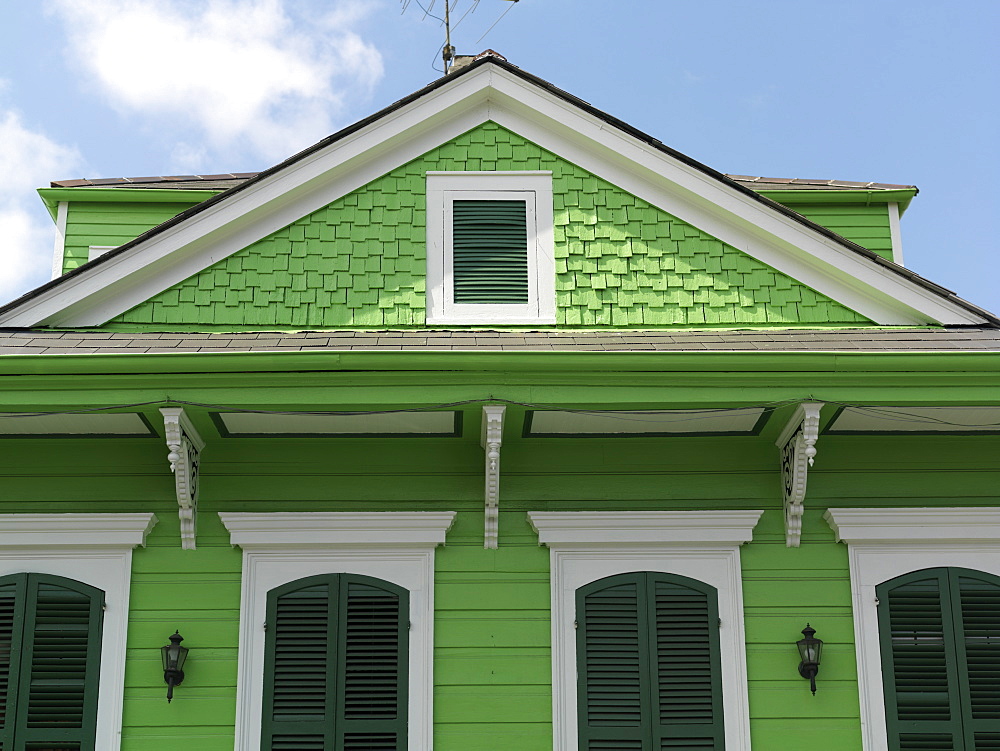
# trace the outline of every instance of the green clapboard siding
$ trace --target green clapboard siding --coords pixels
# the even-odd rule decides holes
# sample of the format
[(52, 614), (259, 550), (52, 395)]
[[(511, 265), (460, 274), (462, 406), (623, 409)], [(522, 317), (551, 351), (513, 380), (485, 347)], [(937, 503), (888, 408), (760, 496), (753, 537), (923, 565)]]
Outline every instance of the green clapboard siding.
[(887, 203), (878, 203), (867, 206), (855, 204), (834, 203), (828, 204), (809, 203), (797, 204), (784, 200), (785, 205), (813, 221), (870, 250), (890, 260), (894, 260), (891, 241), (890, 224)]
[[(87, 262), (90, 246), (118, 246), (134, 239), (146, 231), (164, 222), (191, 207), (190, 202), (178, 204), (141, 202), (131, 204), (125, 200), (125, 189), (122, 203), (87, 202), (81, 188), (81, 201), (70, 201), (68, 206), (63, 265), (63, 274)], [(206, 198), (213, 194), (206, 191)]]
[[(127, 658), (122, 751), (233, 751), (241, 558), (215, 514), (219, 511), (284, 511), (457, 510), (455, 525), (435, 555), (435, 751), (552, 751), (549, 554), (526, 523), (527, 510), (764, 509), (752, 543), (741, 547), (752, 740), (754, 749), (860, 750), (861, 739), (847, 548), (837, 543), (821, 515), (827, 507), (995, 506), (1000, 477), (1000, 436), (825, 436), (810, 477), (802, 548), (785, 548), (776, 449), (767, 437), (632, 439), (522, 439), (509, 430), (504, 442), (499, 550), (483, 550), (483, 455), (477, 430), (455, 439), (219, 439), (206, 426), (197, 550), (181, 550), (174, 487), (162, 441), (149, 439), (3, 440), (4, 461), (0, 469), (3, 513), (155, 512), (160, 520), (144, 547), (134, 550)], [(816, 697), (796, 670), (799, 658), (793, 644), (808, 620), (826, 644)], [(191, 652), (173, 703), (167, 705), (158, 649), (179, 628)], [(173, 398), (217, 402), (207, 384), (201, 389), (170, 388)], [(153, 393), (132, 388), (125, 380), (119, 401), (147, 401)], [(823, 387), (826, 399), (849, 400), (841, 389)], [(398, 398), (419, 400), (422, 387), (415, 384)], [(250, 404), (260, 394), (247, 384), (243, 395)], [(764, 402), (793, 395), (776, 389)]]
[(561, 325), (669, 326), (684, 325), (871, 323), (867, 319), (730, 246), (493, 123), (486, 123), (242, 250), (114, 319), (110, 327), (146, 328), (216, 326), (360, 327), (423, 325), (425, 321), (425, 172), (435, 170), (552, 170), (554, 189), (557, 319)]

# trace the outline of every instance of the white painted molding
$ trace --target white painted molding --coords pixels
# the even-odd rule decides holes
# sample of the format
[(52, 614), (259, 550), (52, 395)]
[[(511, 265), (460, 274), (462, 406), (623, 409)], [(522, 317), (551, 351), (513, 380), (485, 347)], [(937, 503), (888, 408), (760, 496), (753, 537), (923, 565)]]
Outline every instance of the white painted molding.
[(1000, 508), (980, 507), (935, 507), (931, 508), (829, 508), (823, 516), (837, 535), (837, 540), (850, 544), (907, 543), (988, 543), (1000, 541)]
[(183, 549), (196, 549), (196, 539), (197, 505), (198, 501), (200, 456), (205, 444), (182, 408), (159, 408), (163, 416), (170, 468), (175, 476), (175, 488), (180, 524), (180, 532)]
[(817, 450), (815, 446), (818, 438), (820, 413), (823, 403), (819, 402), (806, 402), (798, 405), (790, 420), (782, 431), (776, 443), (780, 450), (780, 458), (784, 504), (786, 541), (786, 547), (800, 547), (801, 541), (802, 519), (806, 494), (808, 469), (813, 465)]
[(318, 574), (347, 573), (366, 575), (396, 584), (409, 592), (410, 618), (408, 661), (408, 749), (431, 751), (433, 742), (433, 696), (434, 548), (442, 542), (454, 519), (455, 512), (382, 512), (362, 513), (310, 512), (302, 513), (222, 513), (218, 514), (231, 534), (232, 543), (243, 548), (243, 566), (239, 644), (235, 751), (259, 751), (263, 693), (266, 593), (284, 584)]
[[(618, 574), (642, 571), (670, 573), (706, 583), (717, 589), (719, 606), (723, 712), (725, 719), (725, 748), (731, 751), (750, 751), (749, 709), (740, 556), (740, 545), (750, 540), (753, 528), (763, 511), (714, 511), (710, 512), (528, 512), (529, 521), (538, 532), (541, 543), (550, 546), (553, 656), (553, 751), (578, 751), (577, 657), (576, 652), (576, 591), (585, 584)], [(630, 533), (638, 538), (623, 543)], [(659, 534), (660, 540), (647, 541)]]
[(539, 544), (551, 547), (586, 544), (618, 546), (632, 544), (646, 545), (653, 544), (671, 545), (676, 544), (740, 545), (751, 541), (753, 531), (763, 511), (633, 511), (611, 512), (528, 512), (529, 523), (539, 536)]
[[(494, 325), (552, 324), (556, 323), (552, 173), (548, 171), (443, 172), (431, 171), (426, 173), (427, 239), (427, 325), (479, 324)], [(452, 206), (455, 200), (521, 200), (525, 202), (527, 215), (527, 258), (529, 295), (527, 304), (459, 304), (454, 302)]]
[(65, 241), (68, 213), (68, 201), (61, 201), (57, 203), (56, 222), (56, 228), (54, 244), (52, 268), (52, 274), (51, 278), (54, 279), (62, 275), (65, 261)]
[(114, 249), (120, 246), (92, 245), (88, 246), (88, 261), (91, 261), (109, 251)]
[(696, 168), (661, 151), (547, 91), (491, 64), (462, 76), (217, 203), (94, 268), (24, 302), (0, 318), (0, 326), (76, 326), (99, 325), (241, 249), (490, 119), (702, 230), (883, 325), (960, 324), (983, 323), (985, 319), (934, 292), (899, 275)]
[(0, 514), (0, 548), (9, 549), (14, 548), (48, 549), (57, 547), (92, 548), (132, 548), (145, 545), (146, 537), (158, 520), (153, 513), (94, 513), (30, 514)]
[(391, 546), (435, 546), (444, 544), (446, 534), (454, 522), (455, 512), (315, 512), (265, 513), (219, 512), (219, 516), (231, 536), (232, 545), (247, 549), (310, 545), (329, 546), (354, 545), (368, 547)]
[(483, 407), (481, 443), (485, 453), (485, 497), (484, 514), (485, 520), (484, 549), (498, 549), (500, 469), (500, 452), (505, 412), (506, 406), (487, 405)]
[(938, 567), (959, 567), (1000, 575), (1000, 507), (938, 507), (934, 508), (830, 508), (824, 516), (840, 540), (847, 543), (850, 569), (855, 641), (859, 681), (863, 751), (888, 751), (881, 650), (879, 641), (877, 585), (911, 572)]
[(121, 743), (122, 717), (132, 554), (133, 548), (144, 544), (146, 536), (157, 520), (153, 514), (74, 513), (70, 514), (0, 514), (0, 576), (29, 572), (64, 577), (95, 587), (104, 593), (104, 606), (99, 683), (91, 689), (97, 692), (96, 749), (118, 751)]
[(905, 265), (904, 261), (900, 223), (900, 215), (898, 203), (893, 202), (888, 204), (888, 210), (890, 233), (893, 261), (901, 266)]

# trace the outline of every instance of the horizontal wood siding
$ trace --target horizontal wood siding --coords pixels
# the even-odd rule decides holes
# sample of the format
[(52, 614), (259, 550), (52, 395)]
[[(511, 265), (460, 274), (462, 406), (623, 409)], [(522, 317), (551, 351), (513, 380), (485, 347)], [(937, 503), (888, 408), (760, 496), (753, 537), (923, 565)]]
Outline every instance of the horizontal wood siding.
[[(574, 439), (519, 439), (510, 430), (502, 454), (500, 550), (482, 549), (482, 454), (476, 434), (457, 439), (283, 440), (212, 438), (204, 456), (197, 551), (182, 551), (165, 446), (157, 440), (3, 440), (0, 512), (153, 511), (161, 518), (146, 548), (135, 551), (122, 751), (166, 751), (184, 747), (206, 751), (231, 751), (233, 742), (241, 553), (231, 547), (216, 511), (459, 510), (448, 544), (437, 552), (435, 636), (435, 751), (548, 751), (551, 747), (551, 686), (548, 555), (526, 523), (526, 510), (767, 509), (751, 543), (742, 549), (753, 741), (754, 748), (835, 751), (860, 747), (859, 715), (846, 547), (836, 544), (821, 516), (825, 506), (996, 505), (1000, 479), (1000, 437), (823, 436), (810, 478), (802, 548), (784, 547), (777, 454), (772, 438)], [(177, 628), (191, 649), (185, 680), (167, 706), (158, 649)], [(826, 644), (816, 697), (798, 674), (794, 643), (808, 620)]]
[[(87, 262), (90, 246), (118, 246), (134, 239), (144, 232), (173, 217), (191, 206), (190, 202), (181, 204), (144, 202), (140, 203), (112, 203), (71, 201), (68, 205), (63, 268), (63, 274)], [(213, 194), (206, 192), (206, 198)]]
[(884, 202), (867, 206), (851, 204), (796, 204), (785, 201), (785, 205), (815, 222), (868, 249), (890, 260), (894, 260), (891, 239), (888, 206)]

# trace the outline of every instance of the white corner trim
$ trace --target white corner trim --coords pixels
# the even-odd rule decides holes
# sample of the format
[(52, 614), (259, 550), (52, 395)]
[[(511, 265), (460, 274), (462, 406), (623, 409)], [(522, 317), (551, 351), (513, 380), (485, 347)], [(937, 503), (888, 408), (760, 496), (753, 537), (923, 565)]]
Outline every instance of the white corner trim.
[(498, 549), (500, 470), (500, 452), (506, 406), (500, 405), (488, 405), (483, 407), (481, 435), (481, 445), (485, 452), (484, 549)]
[(104, 593), (105, 607), (102, 634), (100, 674), (97, 703), (96, 748), (114, 751), (120, 748), (132, 553), (133, 548), (144, 543), (146, 536), (157, 520), (153, 514), (78, 514), (0, 514), (0, 576), (18, 573), (42, 573), (72, 579), (99, 589)]
[(61, 201), (57, 203), (56, 220), (56, 229), (55, 234), (51, 278), (54, 279), (62, 275), (65, 261), (65, 242), (68, 212), (68, 201)]
[(888, 751), (876, 587), (884, 582), (914, 571), (940, 567), (959, 567), (982, 571), (1000, 576), (1000, 507), (940, 507), (936, 508), (831, 508), (823, 515), (840, 540), (848, 544), (861, 712), (863, 751)]
[(618, 546), (630, 544), (649, 545), (701, 544), (738, 546), (751, 541), (753, 531), (763, 511), (649, 511), (585, 512), (528, 512), (529, 523), (539, 536), (539, 543), (553, 548), (568, 545), (603, 545)]
[(453, 523), (456, 512), (320, 512), (258, 513), (220, 512), (219, 516), (230, 535), (232, 544), (243, 548), (321, 545), (391, 546), (395, 545), (432, 546), (444, 544), (446, 533)]
[(1000, 508), (980, 507), (935, 507), (931, 508), (829, 508), (823, 516), (837, 535), (837, 540), (853, 545), (861, 544), (942, 542), (951, 544), (967, 542), (972, 544), (1000, 541)]
[(892, 252), (892, 260), (900, 266), (905, 266), (903, 252), (900, 223), (899, 203), (893, 202), (888, 204), (888, 210), (890, 233)]
[(91, 245), (88, 248), (88, 261), (91, 261), (109, 251), (114, 249), (119, 246)]
[(854, 252), (831, 239), (565, 101), (492, 65), (462, 76), (197, 214), (89, 271), (27, 301), (0, 317), (0, 326), (99, 325), (190, 276), (485, 121), (493, 120), (526, 138), (781, 271), (880, 324), (983, 323), (983, 318)]
[(48, 549), (58, 547), (93, 548), (132, 548), (145, 545), (146, 537), (158, 520), (153, 513), (77, 513), (43, 514), (0, 514), (0, 549), (21, 548)]
[[(550, 546), (553, 656), (553, 751), (578, 751), (577, 661), (576, 656), (576, 592), (581, 586), (613, 575), (643, 570), (680, 575), (709, 584), (718, 591), (725, 747), (731, 751), (750, 751), (749, 707), (739, 545), (749, 540), (762, 511), (715, 511), (711, 512), (528, 512), (528, 518), (543, 544)], [(648, 542), (650, 528), (663, 539)]]
[(455, 512), (379, 512), (367, 513), (309, 512), (301, 513), (222, 513), (218, 514), (231, 534), (232, 543), (243, 548), (243, 561), (238, 668), (235, 751), (260, 751), (264, 658), (264, 627), (267, 593), (278, 586), (310, 576), (328, 573), (355, 573), (388, 581), (409, 591), (410, 598), (408, 721), (408, 748), (414, 751), (431, 751), (433, 738), (433, 689), (434, 551), (453, 522)]
[[(426, 173), (427, 325), (480, 324), (541, 324), (556, 322), (552, 173), (548, 171), (446, 172), (432, 171)], [(504, 200), (524, 200), (527, 216), (529, 298), (525, 305), (454, 303), (452, 249), (452, 209), (454, 200)]]
[(182, 549), (196, 549), (196, 538), (197, 507), (199, 490), (199, 472), (201, 456), (205, 443), (182, 408), (159, 408), (163, 416), (170, 469), (175, 474), (175, 492), (178, 508)]
[(786, 541), (786, 547), (800, 547), (801, 541), (802, 519), (806, 494), (808, 470), (813, 465), (817, 450), (815, 446), (818, 439), (820, 415), (823, 402), (805, 402), (798, 405), (776, 442), (780, 450)]

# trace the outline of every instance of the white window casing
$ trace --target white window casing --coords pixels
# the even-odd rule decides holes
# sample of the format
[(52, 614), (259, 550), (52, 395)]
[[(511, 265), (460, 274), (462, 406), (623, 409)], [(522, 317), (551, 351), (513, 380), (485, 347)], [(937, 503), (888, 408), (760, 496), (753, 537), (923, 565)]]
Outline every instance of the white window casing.
[(408, 750), (430, 751), (432, 747), (433, 647), (433, 602), (434, 548), (445, 542), (445, 534), (454, 521), (455, 512), (304, 512), (300, 513), (218, 513), (230, 533), (232, 544), (243, 549), (235, 751), (260, 751), (264, 664), (264, 628), (267, 594), (278, 586), (313, 575), (333, 573), (354, 573), (388, 581), (409, 591), (410, 615), (408, 682)]
[(982, 571), (1000, 576), (1000, 507), (938, 507), (934, 508), (830, 508), (824, 516), (840, 540), (848, 545), (862, 724), (863, 751), (888, 751), (884, 692), (878, 622), (878, 602), (875, 589), (880, 584), (911, 572), (938, 567), (959, 567)]
[(529, 512), (528, 517), (542, 544), (550, 548), (551, 571), (553, 678), (553, 751), (578, 751), (578, 726), (576, 631), (576, 593), (581, 586), (617, 574), (644, 571), (662, 572), (687, 577), (713, 586), (718, 591), (724, 724), (727, 751), (750, 751), (749, 712), (740, 556), (739, 547), (752, 539), (752, 532), (763, 511)]
[(96, 749), (116, 751), (121, 745), (123, 701), (132, 553), (133, 547), (144, 546), (146, 537), (158, 520), (152, 513), (66, 513), (62, 514), (0, 514), (0, 576), (21, 573), (39, 573), (62, 577), (84, 583), (103, 591), (105, 603), (102, 631), (99, 685), (90, 687), (98, 692), (96, 732)]
[[(552, 176), (550, 171), (525, 171), (521, 172), (428, 172), (426, 188), (427, 214), (427, 325), (477, 324), (547, 325), (556, 323)], [(452, 267), (452, 207), (455, 200), (518, 200), (526, 202), (527, 214), (529, 300), (527, 304), (456, 304), (453, 300)]]

